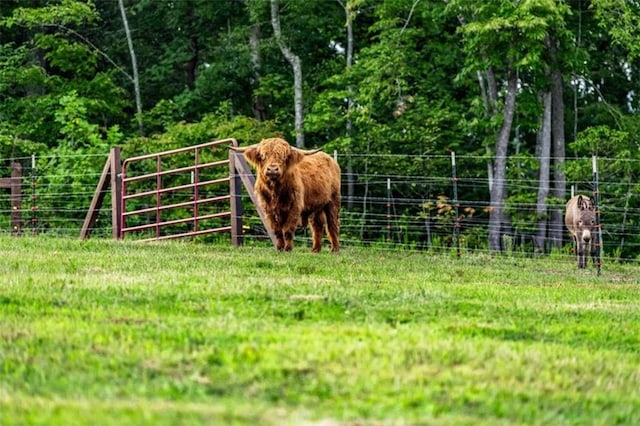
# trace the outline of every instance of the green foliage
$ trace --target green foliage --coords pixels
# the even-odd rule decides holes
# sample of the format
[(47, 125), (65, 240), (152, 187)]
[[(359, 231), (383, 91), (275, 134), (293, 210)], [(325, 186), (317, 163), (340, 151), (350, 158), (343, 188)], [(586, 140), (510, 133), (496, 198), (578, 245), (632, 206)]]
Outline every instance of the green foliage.
[[(518, 92), (514, 134), (520, 158), (511, 160), (507, 178), (531, 180), (530, 188), (509, 187), (510, 201), (530, 204), (538, 172), (534, 158), (541, 112), (539, 93), (550, 88), (549, 71), (558, 70), (564, 79), (567, 155), (578, 157), (596, 154), (615, 158), (606, 172), (622, 182), (607, 199), (620, 211), (635, 203), (637, 174), (638, 125), (638, 69), (637, 5), (619, 0), (594, 0), (588, 3), (544, 0), (453, 0), (442, 2), (406, 0), (279, 2), (283, 37), (301, 59), (304, 82), (305, 128), (308, 144), (347, 157), (350, 176), (359, 184), (400, 173), (428, 176), (448, 175), (448, 161), (426, 161), (425, 155), (447, 155), (450, 150), (479, 157), (460, 171), (479, 183), (487, 179), (488, 146), (492, 146), (502, 120), (501, 109), (506, 69), (518, 70)], [(124, 1), (139, 71), (142, 102), (143, 136), (136, 122), (130, 53), (118, 1), (54, 0), (0, 0), (0, 157), (6, 164), (11, 157), (39, 154), (48, 158), (98, 156), (82, 165), (64, 164), (64, 168), (94, 179), (111, 144), (122, 143), (126, 157), (180, 147), (233, 136), (245, 145), (275, 134), (293, 139), (293, 80), (290, 67), (274, 41), (268, 0)], [(394, 196), (449, 196), (447, 185), (430, 183), (423, 186), (394, 185)], [(495, 108), (485, 105), (477, 75), (490, 69), (496, 80), (497, 96)], [(567, 167), (569, 182), (587, 187), (591, 178), (589, 162)], [(481, 204), (488, 199), (487, 185), (477, 184), (467, 197)], [(347, 24), (351, 24), (354, 52), (351, 67), (346, 63)], [(397, 213), (401, 217), (416, 217), (420, 210), (419, 202)], [(511, 222), (523, 226), (530, 213), (517, 211)], [(355, 186), (355, 198), (364, 196), (364, 185)], [(599, 126), (609, 129), (598, 134), (590, 130)], [(367, 196), (385, 197), (374, 188)], [(625, 222), (623, 213), (613, 220)], [(485, 220), (484, 210), (476, 219)]]
[[(315, 131), (324, 128), (328, 139), (335, 139), (345, 135), (349, 139), (341, 139), (342, 144), (348, 141), (347, 152), (367, 152), (407, 154), (439, 153), (444, 149), (458, 146), (461, 141), (459, 133), (454, 130), (460, 121), (460, 110), (450, 97), (452, 87), (448, 85), (446, 71), (456, 63), (455, 52), (441, 50), (439, 42), (449, 41), (453, 35), (442, 28), (448, 25), (440, 5), (419, 3), (414, 11), (410, 2), (387, 2), (375, 8), (376, 21), (370, 28), (377, 42), (363, 48), (358, 52), (358, 59), (351, 69), (342, 71), (324, 82), (322, 95), (318, 96), (308, 119), (310, 130)], [(398, 14), (412, 11), (411, 20), (404, 22), (398, 19)], [(347, 112), (347, 97), (352, 97), (354, 108)], [(347, 136), (345, 128), (347, 119), (352, 123), (352, 131)], [(439, 24), (433, 27), (434, 20)]]
[[(20, 25), (30, 29), (45, 26), (52, 26), (60, 28), (67, 26), (78, 26), (94, 24), (99, 18), (96, 12), (95, 6), (92, 1), (82, 2), (74, 0), (62, 0), (59, 2), (49, 2), (54, 4), (38, 7), (31, 7), (19, 7), (14, 10), (12, 16), (4, 17), (0, 23), (10, 28), (15, 25)], [(28, 5), (31, 2), (21, 2)]]
[(570, 144), (569, 148), (576, 156), (593, 155), (597, 156), (622, 157), (629, 157), (630, 152), (624, 148), (629, 146), (630, 139), (630, 135), (623, 131), (615, 130), (605, 126), (598, 126), (589, 128), (581, 132), (575, 142)]
[[(45, 227), (51, 227), (51, 220), (80, 220), (84, 217), (79, 217), (72, 213), (64, 214), (60, 212), (85, 211), (88, 207), (94, 193), (87, 193), (85, 189), (96, 185), (110, 148), (120, 143), (124, 137), (117, 126), (102, 130), (98, 125), (88, 121), (87, 112), (87, 101), (72, 91), (59, 99), (59, 108), (55, 113), (55, 120), (59, 125), (58, 144), (47, 157), (41, 157), (42, 164), (38, 164), (38, 172), (40, 176), (41, 198), (45, 199), (41, 221)], [(55, 195), (64, 194), (63, 198)]]
[(632, 61), (640, 58), (640, 47), (638, 30), (640, 27), (640, 7), (635, 3), (622, 0), (593, 0), (590, 5), (590, 9), (594, 11), (595, 15), (599, 22), (599, 27), (603, 30), (611, 34), (613, 42), (628, 52), (628, 59)]
[(614, 160), (607, 163), (607, 170), (600, 168), (599, 173), (605, 173), (609, 175), (614, 175), (619, 179), (624, 179), (628, 176), (638, 173), (629, 167), (633, 164), (627, 161), (634, 158), (638, 159), (637, 148), (630, 140), (630, 135), (626, 132), (612, 129), (605, 126), (598, 126), (587, 129), (580, 133), (576, 141), (569, 144), (569, 149), (575, 156), (585, 158), (583, 162), (574, 162), (566, 169), (569, 182), (590, 182), (593, 174), (591, 157), (609, 157)]
[[(570, 30), (571, 8), (564, 2), (556, 2), (545, 0), (515, 1), (482, 1), (470, 2), (453, 0), (447, 4), (447, 13), (456, 17), (462, 23), (457, 28), (461, 41), (461, 46), (465, 53), (463, 66), (458, 68), (458, 81), (471, 75), (475, 79), (481, 73), (490, 70), (499, 81), (504, 80), (507, 70), (518, 70), (519, 87), (516, 105), (516, 125), (521, 135), (515, 134), (516, 138), (525, 136), (524, 141), (533, 150), (536, 143), (535, 136), (539, 125), (542, 108), (539, 101), (539, 92), (550, 87), (549, 74), (554, 69), (564, 73), (566, 68), (577, 69), (581, 62), (576, 59), (580, 50), (574, 45), (575, 36)], [(484, 93), (484, 99), (471, 99), (472, 110), (467, 122), (477, 146), (494, 146), (496, 135), (502, 124), (501, 104), (504, 88), (498, 83), (498, 105), (490, 107), (486, 104), (488, 94)]]
[(121, 135), (117, 135), (118, 131), (117, 128), (111, 130), (107, 135), (106, 140), (102, 138), (98, 132), (98, 126), (87, 122), (87, 109), (84, 100), (78, 98), (77, 92), (72, 92), (60, 98), (60, 103), (61, 109), (55, 112), (55, 121), (60, 124), (60, 131), (62, 139), (58, 146), (59, 151), (79, 154), (83, 154), (83, 150), (95, 150), (99, 152), (104, 150), (105, 146), (118, 143)]
[(125, 157), (129, 157), (190, 146), (221, 139), (234, 138), (242, 145), (257, 143), (263, 138), (273, 136), (278, 133), (275, 123), (268, 121), (261, 122), (242, 115), (232, 115), (230, 103), (222, 103), (215, 112), (206, 114), (200, 121), (188, 123), (183, 121), (175, 124), (171, 118), (179, 107), (172, 102), (166, 101), (160, 104), (145, 116), (145, 122), (152, 127), (164, 130), (147, 137), (131, 138), (124, 147)]
[(540, 69), (545, 64), (542, 60), (545, 49), (544, 40), (550, 29), (557, 33), (564, 30), (566, 15), (570, 13), (570, 9), (565, 3), (545, 0), (530, 0), (515, 2), (510, 0), (467, 2), (462, 0), (450, 2), (448, 7), (451, 12), (461, 15), (466, 23), (459, 28), (465, 39), (465, 50), (470, 54), (467, 58), (470, 71), (492, 67), (498, 68), (508, 64), (519, 69)]
[(115, 85), (110, 76), (111, 71), (101, 72), (99, 54), (94, 45), (88, 43), (78, 31), (88, 26), (97, 25), (99, 17), (92, 3), (65, 0), (58, 4), (46, 5), (30, 3), (25, 7), (16, 8), (0, 20), (0, 28), (12, 29), (16, 26), (27, 29), (31, 35), (29, 42), (24, 44), (18, 36), (19, 43), (10, 43), (2, 46), (2, 50), (8, 59), (0, 68), (0, 99), (4, 99), (4, 117), (12, 133), (20, 138), (55, 149), (61, 124), (56, 118), (56, 111), (62, 104), (59, 99), (74, 91), (83, 99), (89, 121), (103, 122), (108, 121), (112, 127), (123, 117), (122, 109), (126, 102), (122, 99), (123, 90)]
[(39, 144), (28, 140), (21, 139), (13, 134), (10, 127), (0, 121), (0, 158), (6, 159), (13, 158), (21, 158), (36, 154), (47, 152), (46, 148), (43, 144)]
[(41, 35), (34, 40), (36, 47), (46, 52), (45, 57), (51, 67), (55, 67), (61, 73), (75, 73), (74, 78), (82, 79), (91, 77), (95, 72), (98, 59), (87, 47), (81, 44), (62, 39), (54, 35)]

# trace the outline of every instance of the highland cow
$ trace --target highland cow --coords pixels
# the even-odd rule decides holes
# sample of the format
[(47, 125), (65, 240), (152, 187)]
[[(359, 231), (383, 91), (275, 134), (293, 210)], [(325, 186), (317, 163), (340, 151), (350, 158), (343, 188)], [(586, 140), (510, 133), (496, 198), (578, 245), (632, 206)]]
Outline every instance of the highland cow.
[(254, 167), (257, 175), (254, 191), (267, 219), (267, 225), (275, 233), (277, 250), (290, 251), (293, 247), (293, 239), (297, 225), (305, 227), (310, 223), (312, 231), (312, 252), (320, 252), (322, 245), (322, 239), (325, 229), (333, 252), (339, 251), (339, 212), (341, 204), (341, 169), (333, 158), (319, 150), (303, 150), (290, 146), (288, 142), (280, 138), (267, 138), (259, 143), (246, 147), (232, 149), (243, 154), (248, 163)]

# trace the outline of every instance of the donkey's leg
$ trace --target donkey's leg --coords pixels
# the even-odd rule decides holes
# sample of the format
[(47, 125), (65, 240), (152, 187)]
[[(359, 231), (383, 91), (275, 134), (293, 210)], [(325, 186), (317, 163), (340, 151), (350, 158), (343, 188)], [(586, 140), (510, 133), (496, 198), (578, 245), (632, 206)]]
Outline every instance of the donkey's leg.
[(586, 267), (586, 254), (585, 249), (586, 251), (585, 243), (582, 241), (578, 241), (578, 249), (577, 247), (578, 255), (578, 266), (581, 270), (582, 269)]
[(571, 250), (576, 256), (577, 261), (578, 263), (578, 267), (580, 267), (580, 258), (578, 248), (579, 246), (578, 241), (575, 235), (571, 234), (572, 243)]

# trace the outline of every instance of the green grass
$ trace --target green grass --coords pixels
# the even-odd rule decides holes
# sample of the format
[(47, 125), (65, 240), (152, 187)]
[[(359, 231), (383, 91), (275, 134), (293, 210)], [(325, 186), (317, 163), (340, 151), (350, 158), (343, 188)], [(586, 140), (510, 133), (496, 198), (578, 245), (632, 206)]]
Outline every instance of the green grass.
[(524, 424), (640, 424), (640, 272), (637, 265), (604, 264), (602, 275), (576, 269), (573, 259), (531, 259), (469, 255), (461, 258), (417, 252), (346, 248), (339, 254), (309, 254), (300, 243), (292, 253), (279, 253), (271, 248), (240, 248), (182, 243), (145, 244), (99, 240), (82, 242), (68, 239), (0, 237), (0, 424), (5, 425), (128, 425), (225, 424), (237, 425)]

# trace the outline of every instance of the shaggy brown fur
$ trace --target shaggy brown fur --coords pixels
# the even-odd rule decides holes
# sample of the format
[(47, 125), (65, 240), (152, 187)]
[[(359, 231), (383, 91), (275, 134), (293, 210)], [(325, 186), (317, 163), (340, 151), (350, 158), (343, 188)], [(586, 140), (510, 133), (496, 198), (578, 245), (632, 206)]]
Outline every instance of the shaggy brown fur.
[(587, 253), (591, 253), (593, 257), (591, 240), (595, 237), (596, 220), (595, 219), (594, 203), (594, 199), (581, 195), (576, 195), (569, 200), (566, 205), (565, 224), (570, 233), (575, 244), (578, 260), (578, 268), (586, 268), (587, 264)]
[(333, 252), (339, 251), (339, 213), (341, 202), (340, 182), (341, 176), (340, 167), (334, 159), (320, 150), (306, 151), (292, 147), (282, 138), (268, 138), (257, 144), (235, 150), (242, 153), (246, 159), (256, 170), (257, 176), (254, 191), (261, 205), (266, 214), (268, 225), (274, 232), (277, 240), (277, 250), (290, 251), (293, 247), (293, 236), (298, 225), (306, 226), (311, 223), (313, 241), (312, 252), (320, 252), (322, 245), (322, 238), (325, 228)]

